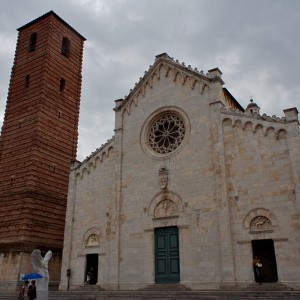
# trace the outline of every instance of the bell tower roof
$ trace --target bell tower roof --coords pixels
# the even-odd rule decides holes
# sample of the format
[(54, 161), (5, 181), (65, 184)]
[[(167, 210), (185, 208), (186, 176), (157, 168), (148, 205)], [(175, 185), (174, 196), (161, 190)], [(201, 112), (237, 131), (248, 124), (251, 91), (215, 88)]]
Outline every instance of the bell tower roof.
[(51, 15), (53, 16), (67, 27), (70, 29), (80, 37), (84, 41), (86, 41), (86, 38), (84, 37), (79, 33), (71, 26), (54, 12), (52, 10), (47, 13), (20, 27), (16, 30), (20, 31), (32, 25), (41, 20), (50, 16)]

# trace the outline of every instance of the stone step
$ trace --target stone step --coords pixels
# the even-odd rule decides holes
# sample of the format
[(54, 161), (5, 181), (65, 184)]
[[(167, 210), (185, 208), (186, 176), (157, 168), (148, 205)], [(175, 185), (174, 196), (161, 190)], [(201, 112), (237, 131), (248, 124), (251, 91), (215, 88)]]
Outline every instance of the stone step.
[(181, 284), (154, 284), (146, 287), (147, 288), (140, 289), (141, 291), (146, 290), (144, 291), (153, 290), (157, 290), (162, 291), (166, 290), (173, 291), (184, 291), (191, 290), (191, 289)]
[[(139, 291), (99, 291), (84, 289), (78, 289), (80, 290), (62, 291), (50, 291), (48, 300), (154, 300), (152, 299), (161, 300), (165, 299), (170, 300), (184, 300), (188, 299), (197, 300), (251, 300), (255, 299), (266, 300), (293, 299), (300, 299), (300, 291), (172, 291), (160, 290), (145, 291), (147, 290)], [(16, 292), (4, 292), (0, 291), (0, 300), (16, 300), (18, 293)]]
[(49, 300), (65, 300), (70, 299), (77, 300), (81, 300), (85, 299), (90, 300), (98, 300), (102, 299), (113, 300), (149, 300), (153, 299), (160, 300), (158, 299), (181, 300), (187, 299), (212, 300), (241, 300), (266, 299), (270, 300), (289, 299), (300, 299), (300, 292), (288, 291), (290, 292), (276, 291), (259, 292), (245, 291), (160, 291), (156, 291), (105, 291), (89, 293), (83, 293), (78, 291), (69, 293), (55, 292), (57, 293), (50, 293)]
[(243, 290), (254, 291), (287, 291), (292, 290), (291, 288), (281, 283), (280, 283), (276, 282), (278, 283), (264, 283), (262, 284), (252, 283), (245, 287)]

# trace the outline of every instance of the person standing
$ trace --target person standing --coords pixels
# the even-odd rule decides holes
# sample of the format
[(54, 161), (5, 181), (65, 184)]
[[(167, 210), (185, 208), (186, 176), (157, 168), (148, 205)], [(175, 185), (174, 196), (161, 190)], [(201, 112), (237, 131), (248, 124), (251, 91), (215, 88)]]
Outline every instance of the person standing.
[(262, 269), (263, 267), (261, 262), (259, 258), (257, 257), (255, 257), (253, 261), (253, 263), (255, 274), (256, 281), (260, 284), (262, 283)]
[(34, 279), (33, 281), (32, 279), (31, 284), (29, 287), (28, 294), (29, 300), (33, 300), (36, 299), (37, 295), (36, 290), (36, 284), (35, 286), (36, 281)]
[(86, 284), (92, 284), (96, 283), (94, 281), (95, 276), (94, 273), (94, 269), (92, 266), (89, 271), (88, 270), (86, 277), (87, 275), (87, 279), (85, 283)]
[(28, 295), (29, 285), (29, 281), (26, 280), (23, 286), (21, 287), (19, 299), (22, 298), (20, 299), (28, 300)]
[(91, 276), (90, 275), (90, 271), (88, 271), (86, 275), (86, 280), (84, 284), (89, 284), (90, 282)]

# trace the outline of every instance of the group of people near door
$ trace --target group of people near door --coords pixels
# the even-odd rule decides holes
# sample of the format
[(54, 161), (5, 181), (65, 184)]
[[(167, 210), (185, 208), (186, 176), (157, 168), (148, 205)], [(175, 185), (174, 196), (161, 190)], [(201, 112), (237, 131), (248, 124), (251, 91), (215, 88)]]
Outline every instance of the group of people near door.
[[(262, 283), (263, 269), (263, 267), (260, 259), (256, 256), (255, 256), (253, 260), (253, 265), (255, 277), (256, 283), (257, 281), (260, 285)], [(97, 282), (94, 282), (95, 276), (93, 267), (92, 267), (87, 271), (85, 284), (92, 284)]]
[(19, 295), (19, 299), (22, 300), (32, 300), (36, 299), (37, 295), (36, 290), (36, 281), (34, 280), (31, 281), (31, 284), (29, 284), (30, 282), (26, 280), (23, 286), (21, 287)]
[[(262, 283), (263, 269), (263, 267), (260, 259), (256, 256), (255, 256), (253, 260), (253, 266), (255, 277), (255, 281), (259, 283), (260, 284)], [(94, 268), (92, 267), (87, 271), (85, 284), (93, 284), (97, 283), (93, 280), (95, 279)]]

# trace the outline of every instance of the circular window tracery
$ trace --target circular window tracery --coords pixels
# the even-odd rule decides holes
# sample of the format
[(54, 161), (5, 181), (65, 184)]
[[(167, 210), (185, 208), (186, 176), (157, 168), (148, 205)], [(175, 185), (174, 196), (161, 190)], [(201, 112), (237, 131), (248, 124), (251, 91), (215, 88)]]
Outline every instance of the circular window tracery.
[(185, 134), (185, 127), (184, 122), (181, 117), (173, 113), (169, 112), (170, 113), (166, 113), (155, 120), (150, 127), (149, 131), (148, 140), (150, 148), (157, 153), (162, 154), (167, 154), (172, 152), (178, 148), (182, 144)]
[(158, 109), (148, 116), (142, 128), (140, 138), (141, 146), (145, 153), (151, 157), (157, 159), (163, 159), (175, 155), (178, 151), (184, 147), (188, 139), (190, 131), (190, 122), (187, 114), (181, 108), (174, 106), (167, 106)]

